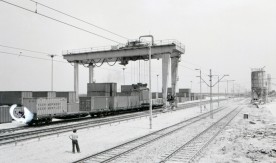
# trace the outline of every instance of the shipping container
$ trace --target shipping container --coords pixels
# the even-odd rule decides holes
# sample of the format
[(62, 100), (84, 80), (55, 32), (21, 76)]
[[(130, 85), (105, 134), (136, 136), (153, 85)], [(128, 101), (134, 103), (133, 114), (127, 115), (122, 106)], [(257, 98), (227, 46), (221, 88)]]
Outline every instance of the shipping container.
[(67, 103), (75, 103), (76, 101), (76, 92), (72, 92), (74, 91), (70, 92), (56, 92), (56, 97), (62, 97), (67, 98)]
[(158, 97), (158, 92), (152, 92), (152, 99), (157, 99)]
[(133, 86), (131, 85), (121, 85), (121, 92), (132, 92), (133, 90)]
[(131, 92), (117, 92), (117, 96), (131, 96)]
[(128, 96), (129, 104), (129, 108), (139, 108), (140, 106), (139, 96)]
[(172, 93), (172, 88), (168, 87), (170, 88), (167, 88), (167, 93), (170, 94)]
[(50, 91), (38, 91), (31, 93), (34, 95), (31, 97), (38, 98), (42, 97), (51, 98), (55, 98), (56, 96), (56, 92)]
[(116, 93), (117, 91), (117, 83), (88, 83), (87, 86), (87, 92), (112, 92)]
[[(110, 109), (113, 111), (120, 110), (124, 110), (128, 108), (129, 108), (129, 101), (128, 97), (131, 97), (129, 96), (114, 96), (116, 97), (111, 97), (110, 100)], [(136, 97), (138, 97), (137, 95)]]
[(158, 98), (156, 99), (152, 99), (152, 105), (154, 106), (163, 105), (163, 99), (162, 98)]
[(80, 97), (80, 101), (79, 106), (80, 111), (93, 112), (100, 112), (109, 111), (109, 97), (98, 97), (94, 96), (96, 97)]
[(9, 111), (10, 107), (8, 106), (0, 106), (0, 123), (8, 123), (12, 122), (12, 117), (10, 115)]
[(92, 110), (91, 107), (94, 106), (93, 102), (94, 102), (92, 98), (90, 97), (80, 97), (79, 100), (79, 107), (80, 111), (83, 111), (88, 112)]
[(55, 115), (56, 115), (68, 112), (67, 111), (67, 99), (65, 98), (24, 98), (23, 101), (23, 105), (28, 108), (31, 112), (36, 114), (36, 116)]
[(78, 113), (80, 111), (79, 107), (79, 103), (67, 103), (67, 112), (70, 113)]
[(181, 103), (188, 101), (189, 101), (189, 99), (185, 97), (178, 97), (178, 101)]
[(191, 93), (191, 89), (187, 88), (185, 89), (179, 89), (179, 93), (186, 93), (190, 94)]
[(108, 96), (106, 97), (111, 96), (115, 96), (118, 94), (115, 92), (87, 92), (87, 96), (90, 96), (88, 97), (93, 96)]
[(176, 96), (179, 97), (189, 97), (189, 94), (188, 93), (180, 92), (181, 93), (176, 93)]
[(32, 96), (32, 92), (28, 91), (2, 91), (4, 92), (0, 92), (0, 105), (14, 105), (12, 104), (22, 105), (23, 103), (23, 98), (31, 98)]
[(163, 94), (162, 93), (158, 93), (158, 98), (163, 98)]

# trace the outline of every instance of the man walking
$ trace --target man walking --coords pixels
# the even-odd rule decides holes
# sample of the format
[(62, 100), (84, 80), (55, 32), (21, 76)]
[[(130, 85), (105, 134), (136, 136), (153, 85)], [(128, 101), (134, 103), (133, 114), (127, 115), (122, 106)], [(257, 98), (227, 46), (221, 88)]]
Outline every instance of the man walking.
[(80, 151), (78, 143), (78, 135), (76, 133), (77, 130), (75, 128), (73, 131), (73, 134), (68, 137), (72, 140), (72, 152), (75, 153), (75, 147), (76, 145), (77, 152), (80, 153)]

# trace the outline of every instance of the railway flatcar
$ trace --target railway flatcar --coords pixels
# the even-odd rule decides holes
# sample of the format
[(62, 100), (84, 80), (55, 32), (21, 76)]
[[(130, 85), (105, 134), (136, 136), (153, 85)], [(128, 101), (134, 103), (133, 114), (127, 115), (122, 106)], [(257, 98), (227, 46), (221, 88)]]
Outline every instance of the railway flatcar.
[[(20, 112), (20, 115), (16, 114), (15, 116), (16, 105), (12, 105), (11, 110), (10, 108), (10, 113), (13, 119), (21, 123), (25, 123), (29, 125), (35, 124), (50, 123), (53, 118), (63, 119), (87, 116), (89, 113), (93, 117), (95, 116), (112, 114), (131, 111), (136, 110), (140, 110), (149, 106), (145, 106), (145, 98), (141, 102), (139, 96), (116, 96), (110, 97), (100, 96), (94, 97), (80, 97), (80, 102), (73, 105), (70, 107), (75, 107), (70, 109), (66, 98), (23, 98), (23, 106)], [(152, 99), (153, 107), (162, 106), (162, 99)], [(72, 113), (70, 110), (78, 110)]]

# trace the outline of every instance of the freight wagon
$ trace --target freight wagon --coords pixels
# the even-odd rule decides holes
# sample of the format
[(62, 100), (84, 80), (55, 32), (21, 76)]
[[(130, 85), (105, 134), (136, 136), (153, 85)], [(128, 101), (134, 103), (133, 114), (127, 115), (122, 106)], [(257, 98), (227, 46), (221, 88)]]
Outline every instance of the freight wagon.
[[(115, 96), (111, 97), (99, 96), (96, 96), (92, 97), (80, 97), (80, 104), (79, 102), (80, 113), (89, 113), (92, 117), (101, 115), (105, 115), (128, 111), (139, 110), (147, 108), (149, 106), (144, 104), (145, 99), (141, 100), (139, 96)], [(162, 99), (153, 99), (153, 107), (162, 106)]]
[(67, 113), (67, 99), (65, 98), (24, 98), (23, 101), (24, 106), (32, 113), (33, 113), (33, 118), (30, 124), (40, 122), (44, 122), (48, 123), (51, 122), (53, 117), (59, 116), (63, 115)]

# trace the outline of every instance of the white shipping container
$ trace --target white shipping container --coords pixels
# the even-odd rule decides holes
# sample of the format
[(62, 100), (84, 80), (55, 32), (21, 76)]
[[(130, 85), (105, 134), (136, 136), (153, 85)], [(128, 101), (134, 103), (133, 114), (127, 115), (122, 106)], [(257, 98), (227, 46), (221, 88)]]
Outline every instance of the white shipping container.
[(68, 113), (78, 113), (80, 111), (79, 107), (79, 103), (67, 103), (67, 109)]
[(114, 96), (116, 97), (111, 97), (110, 100), (110, 106), (111, 110), (117, 111), (115, 110), (124, 110), (128, 108), (129, 106), (129, 101), (130, 100), (127, 98), (131, 96)]
[(156, 99), (152, 99), (152, 105), (162, 105), (163, 103), (163, 99), (162, 98), (158, 98)]
[(49, 115), (53, 115), (57, 114), (66, 113), (67, 111), (67, 102), (66, 98), (24, 98), (23, 101), (23, 105), (27, 107), (32, 113), (36, 113), (37, 116)]
[(109, 111), (109, 99), (111, 98), (107, 97), (93, 97), (94, 101), (94, 104), (93, 111)]
[(129, 108), (136, 108), (140, 107), (139, 96), (128, 96), (129, 103), (128, 101), (129, 105)]

